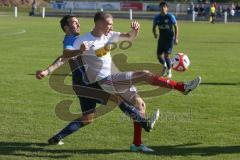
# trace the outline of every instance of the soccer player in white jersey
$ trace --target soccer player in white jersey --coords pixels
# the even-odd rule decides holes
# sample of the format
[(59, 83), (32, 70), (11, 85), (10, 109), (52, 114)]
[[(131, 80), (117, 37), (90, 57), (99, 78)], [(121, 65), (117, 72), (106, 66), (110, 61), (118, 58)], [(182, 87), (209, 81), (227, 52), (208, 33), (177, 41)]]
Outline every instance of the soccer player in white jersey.
[(73, 46), (77, 50), (79, 50), (79, 54), (81, 54), (87, 77), (87, 83), (98, 83), (101, 87), (101, 88), (110, 93), (114, 93), (121, 96), (126, 100), (130, 101), (136, 92), (136, 88), (132, 85), (139, 82), (145, 82), (148, 84), (156, 86), (174, 89), (179, 91), (186, 95), (193, 90), (199, 85), (201, 81), (201, 77), (197, 76), (194, 80), (187, 82), (178, 82), (162, 77), (161, 77), (146, 70), (140, 71), (119, 72), (113, 63), (110, 53), (111, 48), (111, 44), (125, 40), (132, 40), (136, 38), (140, 28), (140, 24), (136, 21), (131, 22), (131, 29), (128, 33), (124, 33), (116, 32), (112, 31), (113, 27), (113, 18), (110, 13), (102, 12), (97, 12), (94, 17), (94, 21), (95, 25), (92, 31), (81, 36), (76, 39)]

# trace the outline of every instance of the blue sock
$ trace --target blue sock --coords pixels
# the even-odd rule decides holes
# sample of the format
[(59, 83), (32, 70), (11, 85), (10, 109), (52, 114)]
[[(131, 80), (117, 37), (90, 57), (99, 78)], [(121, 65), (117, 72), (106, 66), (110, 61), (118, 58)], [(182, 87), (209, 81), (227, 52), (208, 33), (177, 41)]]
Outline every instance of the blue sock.
[(62, 139), (67, 136), (68, 136), (73, 133), (76, 132), (76, 131), (84, 126), (83, 122), (79, 121), (74, 121), (70, 123), (69, 123), (66, 127), (57, 134), (54, 136), (54, 137), (58, 139)]
[(123, 112), (128, 116), (132, 118), (134, 120), (140, 123), (143, 128), (147, 128), (147, 119), (144, 117), (142, 115), (139, 111), (139, 110), (134, 107), (135, 106), (129, 105), (129, 104), (125, 102), (121, 102), (119, 106), (122, 111)]
[(171, 61), (169, 57), (165, 57), (165, 59), (167, 66), (168, 69), (171, 69)]

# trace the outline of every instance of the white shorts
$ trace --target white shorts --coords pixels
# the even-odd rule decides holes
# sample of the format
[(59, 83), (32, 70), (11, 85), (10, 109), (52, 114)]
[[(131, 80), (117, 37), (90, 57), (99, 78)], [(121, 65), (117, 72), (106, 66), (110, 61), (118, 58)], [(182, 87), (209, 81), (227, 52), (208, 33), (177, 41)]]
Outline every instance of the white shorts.
[(118, 73), (112, 74), (105, 78), (99, 81), (98, 83), (103, 90), (109, 93), (113, 94), (117, 94), (121, 95), (124, 99), (129, 100), (130, 100), (137, 94), (137, 90), (135, 86), (132, 83), (132, 76), (133, 72), (120, 72)]

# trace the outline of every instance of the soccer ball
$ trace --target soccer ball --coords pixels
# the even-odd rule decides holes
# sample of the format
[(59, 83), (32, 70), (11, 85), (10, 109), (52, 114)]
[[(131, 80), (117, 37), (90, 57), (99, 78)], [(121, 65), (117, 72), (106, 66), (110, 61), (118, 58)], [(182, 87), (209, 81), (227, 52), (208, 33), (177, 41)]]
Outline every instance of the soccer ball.
[(183, 53), (177, 53), (172, 59), (172, 68), (177, 71), (183, 72), (187, 70), (190, 64), (190, 61), (187, 55)]

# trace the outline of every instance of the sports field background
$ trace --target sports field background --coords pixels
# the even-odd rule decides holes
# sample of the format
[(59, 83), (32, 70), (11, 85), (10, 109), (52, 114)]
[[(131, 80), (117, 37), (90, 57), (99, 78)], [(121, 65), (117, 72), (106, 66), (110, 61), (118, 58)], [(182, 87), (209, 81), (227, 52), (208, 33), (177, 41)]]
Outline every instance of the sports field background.
[[(173, 92), (153, 98), (145, 98), (148, 112), (153, 113), (158, 107), (164, 116), (157, 122), (155, 130), (149, 134), (143, 132), (143, 140), (146, 145), (156, 150), (154, 154), (133, 153), (129, 152), (129, 147), (132, 141), (132, 122), (123, 116), (118, 108), (112, 112), (97, 119), (94, 123), (82, 129), (64, 140), (65, 146), (47, 146), (47, 139), (68, 123), (57, 118), (54, 112), (55, 105), (63, 99), (74, 100), (72, 111), (78, 111), (79, 106), (77, 100), (74, 96), (69, 96), (53, 91), (49, 86), (47, 78), (40, 81), (35, 79), (35, 71), (46, 67), (61, 53), (63, 34), (59, 26), (59, 18), (41, 18), (21, 16), (17, 18), (3, 15), (0, 19), (0, 99), (0, 159), (8, 160), (21, 159), (82, 159), (86, 160), (97, 159), (123, 159), (140, 160), (145, 159), (178, 160), (195, 159), (228, 160), (239, 159), (240, 153), (240, 127), (240, 72), (239, 68), (240, 60), (240, 34), (239, 30), (240, 24), (218, 24), (179, 22), (180, 32), (179, 45), (174, 48), (175, 53), (179, 51), (187, 53), (191, 61), (191, 65), (188, 71), (184, 73), (173, 72), (173, 78), (179, 80), (187, 80), (192, 79), (197, 75), (201, 75), (204, 83), (195, 91), (188, 96), (184, 96), (177, 92)], [(141, 21), (141, 31), (139, 37), (133, 44), (131, 48), (125, 51), (118, 50), (114, 54), (121, 52), (127, 54), (129, 63), (158, 63), (155, 54), (156, 42), (151, 33), (152, 21)], [(129, 20), (115, 19), (114, 30), (121, 31), (128, 31), (130, 24)], [(91, 30), (93, 25), (93, 19), (81, 19), (81, 34)], [(161, 68), (159, 64), (159, 72)]]

